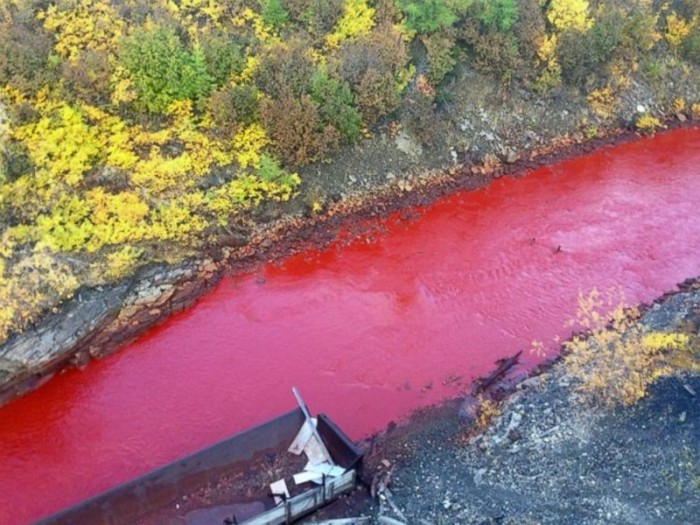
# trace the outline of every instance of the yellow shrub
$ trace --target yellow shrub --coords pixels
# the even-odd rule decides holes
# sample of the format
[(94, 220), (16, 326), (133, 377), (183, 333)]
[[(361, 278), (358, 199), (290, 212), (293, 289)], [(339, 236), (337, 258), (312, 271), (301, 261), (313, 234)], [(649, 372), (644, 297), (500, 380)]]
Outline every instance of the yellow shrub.
[(255, 37), (261, 42), (272, 45), (274, 42), (278, 42), (279, 38), (275, 36), (272, 29), (266, 25), (261, 16), (261, 15), (249, 8), (244, 8), (241, 13), (233, 18), (232, 21), (233, 26), (242, 29), (247, 28), (251, 28)]
[(43, 21), (45, 29), (55, 33), (56, 37), (55, 50), (60, 56), (74, 61), (82, 50), (87, 49), (98, 51), (106, 51), (115, 54), (124, 24), (112, 7), (110, 0), (76, 0), (72, 9), (59, 9), (56, 4), (52, 4), (44, 11), (39, 11), (38, 18)]
[(552, 0), (547, 13), (547, 17), (554, 28), (558, 31), (563, 31), (569, 29), (584, 32), (588, 31), (593, 25), (593, 19), (588, 15), (589, 9), (589, 3), (585, 0)]
[(537, 85), (540, 90), (545, 90), (553, 88), (557, 86), (561, 83), (561, 67), (558, 62), (556, 54), (557, 48), (557, 34), (552, 34), (544, 37), (537, 51), (537, 54), (540, 65), (543, 68), (538, 77), (537, 81)]
[(38, 101), (37, 108), (43, 116), (38, 121), (14, 129), (13, 138), (20, 140), (27, 149), (30, 158), (37, 169), (36, 177), (38, 187), (45, 186), (46, 191), (51, 186), (65, 184), (75, 187), (81, 182), (86, 171), (92, 167), (100, 153), (100, 144), (95, 129), (88, 124), (79, 110), (63, 102)]
[(660, 121), (656, 118), (646, 113), (639, 116), (637, 119), (635, 124), (638, 131), (643, 134), (648, 135), (654, 134), (657, 130), (663, 127)]
[(683, 112), (686, 108), (686, 104), (685, 100), (681, 97), (680, 97), (678, 98), (677, 98), (672, 102), (671, 109), (673, 112), (678, 113)]
[(630, 73), (636, 72), (638, 65), (634, 59), (616, 57), (605, 67), (608, 71), (610, 79), (609, 81), (611, 86), (618, 92), (623, 91), (630, 87), (631, 81)]
[(133, 87), (133, 83), (126, 68), (120, 64), (116, 64), (113, 70), (110, 78), (111, 94), (111, 102), (115, 105), (132, 102), (137, 99), (138, 95)]
[(577, 380), (576, 390), (584, 401), (598, 403), (609, 406), (634, 403), (645, 395), (648, 387), (661, 377), (670, 374), (673, 370), (669, 363), (669, 358), (672, 353), (687, 351), (689, 338), (683, 333), (664, 333), (651, 331), (638, 321), (639, 311), (634, 308), (625, 310), (621, 293), (609, 293), (605, 298), (595, 289), (587, 297), (579, 292), (579, 306), (574, 324), (586, 329), (586, 333), (577, 335), (563, 344), (566, 351), (564, 363), (567, 373)]
[(148, 227), (144, 222), (149, 210), (148, 205), (134, 192), (126, 191), (115, 194), (108, 194), (100, 187), (85, 193), (85, 201), (90, 210), (89, 223), (87, 229), (89, 237), (85, 243), (85, 248), (89, 251), (94, 251), (105, 246), (122, 244), (130, 241), (142, 239), (148, 233)]
[(192, 172), (198, 176), (202, 176), (209, 172), (212, 166), (225, 166), (232, 163), (235, 158), (234, 154), (228, 146), (222, 141), (205, 134), (210, 123), (204, 119), (197, 120), (193, 113), (192, 102), (188, 100), (174, 102), (169, 109), (169, 115), (173, 118), (172, 128), (173, 134), (184, 145), (185, 151), (183, 155), (188, 155)]
[[(221, 22), (224, 16), (224, 6), (217, 0), (179, 0), (177, 3), (172, 1), (165, 2), (165, 5), (172, 14), (181, 20), (192, 36), (196, 32), (197, 26), (201, 23), (206, 26), (211, 25), (217, 27), (221, 27)], [(208, 20), (212, 24), (207, 24)]]
[(238, 163), (242, 168), (253, 167), (259, 167), (262, 149), (270, 142), (263, 128), (260, 124), (254, 123), (236, 133), (233, 140), (233, 145)]
[(82, 105), (81, 110), (88, 120), (88, 122), (95, 131), (100, 150), (100, 160), (106, 166), (126, 170), (132, 169), (138, 161), (139, 157), (134, 150), (133, 129), (119, 117), (111, 115), (100, 109), (87, 105)]
[(478, 409), (478, 416), (476, 422), (476, 427), (480, 428), (485, 427), (490, 423), (493, 418), (498, 416), (501, 412), (497, 402), (479, 395), (478, 400), (479, 404)]
[(183, 241), (188, 239), (203, 231), (207, 226), (207, 222), (201, 215), (200, 211), (205, 201), (204, 196), (198, 192), (192, 192), (173, 199), (151, 211), (149, 218), (149, 234), (153, 239)]
[[(53, 206), (50, 213), (38, 216), (33, 228), (24, 228), (28, 235), (25, 240), (34, 240), (39, 248), (46, 248), (52, 251), (93, 252), (105, 246), (121, 244), (130, 241), (143, 239), (148, 236), (150, 231), (144, 221), (148, 213), (148, 207), (135, 193), (123, 192), (116, 194), (108, 194), (101, 188), (96, 188), (87, 192), (84, 197), (63, 195)], [(12, 229), (15, 236), (20, 236), (21, 230)]]
[(341, 42), (349, 39), (368, 34), (371, 30), (375, 23), (373, 18), (375, 13), (375, 8), (370, 8), (366, 0), (345, 0), (343, 15), (336, 25), (333, 32), (327, 36), (326, 41), (327, 46), (331, 48), (337, 48)]
[(691, 113), (693, 118), (696, 119), (700, 119), (700, 103), (693, 103), (691, 107)]
[(615, 100), (612, 88), (608, 87), (603, 88), (592, 91), (587, 97), (587, 101), (592, 110), (599, 116), (606, 119), (612, 116), (614, 108), (613, 108)]
[(5, 153), (6, 149), (5, 146), (10, 134), (10, 129), (9, 118), (6, 112), (5, 106), (0, 99), (0, 184), (4, 183), (6, 176), (5, 169)]
[(666, 30), (664, 36), (666, 40), (672, 48), (677, 49), (683, 42), (692, 29), (693, 23), (678, 17), (675, 12), (670, 12), (666, 18)]
[(244, 84), (252, 80), (254, 76), (260, 65), (260, 58), (257, 56), (251, 56), (246, 57), (245, 63), (243, 68), (239, 74), (234, 76), (233, 80), (235, 84)]
[(19, 331), (38, 318), (41, 312), (70, 297), (79, 285), (70, 267), (55, 256), (44, 251), (38, 251), (21, 259), (17, 264), (7, 265), (0, 259), (0, 342), (4, 341), (11, 331)]
[(107, 255), (104, 262), (100, 260), (99, 269), (101, 274), (103, 274), (107, 281), (116, 280), (124, 277), (130, 274), (137, 263), (143, 252), (143, 249), (127, 245), (112, 252)]

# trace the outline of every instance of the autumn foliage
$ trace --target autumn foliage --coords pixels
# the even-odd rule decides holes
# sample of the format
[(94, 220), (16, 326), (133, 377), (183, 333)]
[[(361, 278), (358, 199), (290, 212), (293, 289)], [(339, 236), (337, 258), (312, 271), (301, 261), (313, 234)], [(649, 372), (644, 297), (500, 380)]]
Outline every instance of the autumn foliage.
[(658, 8), (648, 0), (613, 0), (607, 3), (571, 0), (3, 0), (0, 9), (0, 342), (73, 294), (80, 285), (95, 286), (126, 276), (146, 262), (182, 257), (216, 241), (222, 232), (261, 202), (290, 200), (299, 188), (298, 166), (326, 160), (342, 145), (357, 142), (365, 131), (401, 111), (422, 141), (429, 143), (437, 94), (460, 62), (502, 82), (522, 81), (523, 87), (543, 94), (566, 83), (588, 95), (597, 115), (627, 87), (629, 75), (653, 48), (668, 49), (672, 55), (700, 63), (700, 9), (694, 0), (681, 0)]
[(649, 387), (661, 377), (671, 374), (675, 369), (673, 362), (678, 359), (675, 354), (689, 353), (689, 339), (687, 335), (679, 332), (662, 332), (653, 330), (639, 321), (640, 313), (637, 308), (625, 308), (622, 293), (615, 290), (604, 293), (594, 290), (587, 295), (580, 293), (577, 315), (571, 324), (583, 330), (564, 343), (566, 353), (564, 362), (567, 372), (575, 381), (575, 389), (583, 401), (611, 406), (632, 404), (645, 396)]

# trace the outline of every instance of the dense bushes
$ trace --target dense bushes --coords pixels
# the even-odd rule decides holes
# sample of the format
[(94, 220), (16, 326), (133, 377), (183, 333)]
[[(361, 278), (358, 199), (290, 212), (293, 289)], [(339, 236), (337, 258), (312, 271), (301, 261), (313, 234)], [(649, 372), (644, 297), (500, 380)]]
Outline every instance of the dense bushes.
[(407, 67), (408, 63), (408, 52), (404, 38), (395, 26), (383, 25), (376, 28), (372, 34), (349, 41), (340, 47), (338, 54), (339, 58), (339, 75), (352, 87), (355, 97), (355, 102), (367, 125), (371, 125), (379, 118), (395, 110), (399, 106), (401, 93), (409, 79), (410, 71)]
[(457, 63), (456, 54), (456, 39), (452, 31), (446, 31), (422, 36), (421, 41), (427, 50), (428, 71), (428, 75), (431, 81), (436, 85), (440, 83), (447, 74), (449, 74)]
[(34, 92), (40, 86), (56, 80), (57, 76), (56, 68), (50, 62), (49, 57), (52, 47), (50, 37), (38, 29), (38, 24), (12, 23), (12, 19), (0, 20), (0, 58), (0, 87), (10, 84), (23, 92)]
[(317, 104), (320, 117), (325, 123), (331, 125), (346, 139), (350, 141), (356, 141), (359, 137), (362, 122), (362, 118), (354, 106), (352, 93), (349, 84), (341, 81), (328, 75), (324, 70), (319, 70), (313, 75), (311, 86), (311, 94), (313, 101)]
[(273, 142), (273, 149), (276, 154), (285, 164), (302, 164), (321, 159), (328, 151), (332, 151), (337, 146), (340, 136), (338, 130), (331, 125), (323, 125), (317, 106), (309, 95), (295, 96), (292, 92), (288, 91), (275, 99), (264, 99), (261, 108), (261, 118)]
[[(173, 101), (180, 100), (203, 101), (208, 95), (215, 79), (208, 72), (207, 63), (201, 50), (186, 49), (173, 29), (156, 27), (139, 29), (125, 40), (119, 58), (121, 64), (126, 68), (137, 95), (135, 104), (136, 108), (154, 113), (164, 113)], [(221, 68), (228, 66), (229, 49), (220, 49), (210, 62), (210, 68), (216, 73), (221, 73)]]
[(494, 28), (500, 31), (507, 31), (512, 27), (518, 18), (519, 14), (519, 6), (516, 0), (481, 0), (475, 3), (478, 7), (478, 18), (481, 23), (488, 28)]
[(459, 13), (468, 7), (471, 2), (470, 0), (396, 0), (398, 6), (405, 15), (405, 24), (408, 29), (417, 33), (431, 33), (452, 26), (458, 19)]

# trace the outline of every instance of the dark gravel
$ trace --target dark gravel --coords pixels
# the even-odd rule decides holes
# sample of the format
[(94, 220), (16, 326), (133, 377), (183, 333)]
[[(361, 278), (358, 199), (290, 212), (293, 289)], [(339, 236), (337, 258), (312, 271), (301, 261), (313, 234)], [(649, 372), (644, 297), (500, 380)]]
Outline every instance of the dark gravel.
[[(649, 395), (634, 406), (611, 409), (584, 406), (577, 402), (561, 361), (542, 374), (521, 382), (486, 428), (479, 432), (458, 417), (458, 401), (416, 415), (409, 424), (391, 429), (377, 441), (367, 460), (366, 478), (393, 469), (390, 484), (391, 498), (403, 517), (385, 503), (375, 502), (361, 489), (353, 497), (335, 504), (329, 511), (312, 517), (308, 523), (340, 516), (371, 516), (374, 524), (383, 515), (411, 524), (561, 524), (700, 525), (700, 375), (684, 372), (661, 380), (651, 388)], [(669, 294), (646, 309), (642, 322), (654, 329), (679, 329), (690, 333), (696, 353), (700, 320), (700, 292), (695, 284), (686, 286), (683, 292)]]

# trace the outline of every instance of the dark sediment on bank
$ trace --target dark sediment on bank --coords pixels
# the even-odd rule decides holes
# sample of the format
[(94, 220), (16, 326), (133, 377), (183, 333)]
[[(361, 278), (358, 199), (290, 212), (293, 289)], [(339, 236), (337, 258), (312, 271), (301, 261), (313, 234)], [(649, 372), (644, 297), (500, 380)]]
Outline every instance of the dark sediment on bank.
[[(305, 522), (310, 523), (331, 517), (365, 515), (377, 524), (381, 515), (408, 523), (459, 524), (671, 524), (688, 525), (696, 523), (700, 508), (700, 375), (681, 371), (654, 384), (646, 397), (633, 406), (608, 409), (581, 404), (572, 390), (576, 379), (569, 376), (562, 360), (557, 358), (552, 364), (516, 385), (498, 408), (498, 412), (485, 428), (479, 429), (459, 415), (461, 399), (416, 414), (408, 424), (390, 427), (385, 434), (374, 439), (372, 454), (367, 459), (366, 477), (370, 480), (391, 470), (391, 500), (402, 515), (385, 502), (373, 501), (363, 488)], [(642, 323), (651, 330), (684, 332), (689, 335), (695, 357), (700, 356), (700, 283), (691, 279), (644, 308)]]

